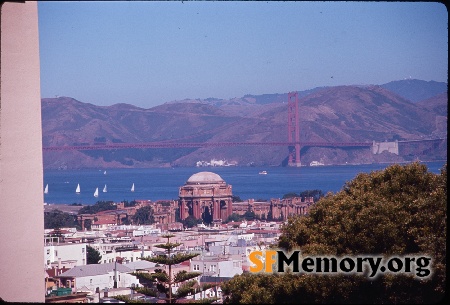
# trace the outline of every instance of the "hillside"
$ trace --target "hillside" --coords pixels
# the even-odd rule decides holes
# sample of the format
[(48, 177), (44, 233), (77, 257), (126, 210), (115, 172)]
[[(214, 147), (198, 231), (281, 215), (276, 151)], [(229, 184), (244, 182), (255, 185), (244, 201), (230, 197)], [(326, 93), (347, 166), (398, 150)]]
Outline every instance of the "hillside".
[[(88, 144), (93, 145), (113, 143), (133, 143), (163, 141), (186, 142), (274, 142), (287, 141), (287, 93), (258, 96), (246, 96), (230, 100), (208, 99), (186, 100), (167, 103), (149, 109), (145, 109), (125, 104), (118, 104), (111, 106), (98, 106), (81, 102), (68, 97), (42, 98), (43, 146), (55, 146)], [(304, 92), (299, 92), (300, 140), (310, 142), (364, 142), (420, 139), (446, 135), (447, 113), (446, 93), (415, 103), (381, 86), (340, 86), (318, 88)], [(278, 166), (287, 164), (287, 147), (277, 146), (227, 146), (210, 148), (147, 149), (129, 149), (44, 152), (44, 168), (86, 168), (131, 167), (192, 166), (199, 160), (224, 159), (242, 166), (255, 165)], [(405, 161), (405, 157), (390, 154), (372, 155), (368, 149), (349, 149), (306, 147), (301, 150), (302, 163), (306, 164), (313, 160), (321, 160), (327, 164), (366, 163)], [(446, 158), (446, 142), (445, 147), (421, 157), (432, 160)]]

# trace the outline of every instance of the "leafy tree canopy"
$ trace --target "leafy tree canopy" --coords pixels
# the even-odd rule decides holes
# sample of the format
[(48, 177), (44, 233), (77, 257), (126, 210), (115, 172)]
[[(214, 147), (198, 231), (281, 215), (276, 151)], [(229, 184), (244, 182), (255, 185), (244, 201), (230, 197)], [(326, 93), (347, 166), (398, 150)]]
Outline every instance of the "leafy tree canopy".
[(294, 274), (290, 273), (278, 274), (250, 274), (243, 276), (236, 276), (223, 286), (224, 293), (228, 295), (227, 302), (236, 304), (255, 303), (427, 303), (437, 302), (445, 296), (446, 277), (447, 163), (441, 170), (440, 175), (428, 172), (426, 165), (417, 162), (405, 165), (392, 165), (383, 170), (359, 174), (350, 182), (346, 183), (341, 191), (335, 194), (328, 194), (314, 205), (307, 216), (289, 218), (287, 224), (282, 227), (282, 234), (279, 240), (279, 248), (287, 250), (300, 249), (304, 256), (330, 255), (335, 256), (368, 254), (394, 256), (403, 256), (409, 254), (432, 256), (432, 275), (426, 279), (419, 279), (406, 274), (384, 274), (372, 279), (356, 275), (336, 275)]
[(88, 205), (84, 206), (79, 210), (78, 214), (95, 214), (102, 211), (111, 210), (116, 210), (117, 208), (113, 201), (98, 201), (93, 205)]
[(99, 264), (102, 258), (102, 257), (99, 251), (92, 247), (88, 245), (87, 244), (86, 250), (87, 258), (87, 264)]
[(137, 209), (135, 214), (133, 215), (132, 220), (133, 218), (133, 223), (139, 225), (147, 225), (152, 224), (156, 221), (154, 221), (153, 211), (151, 206), (144, 206), (144, 207)]
[(67, 213), (61, 211), (57, 209), (56, 209), (49, 212), (44, 212), (44, 228), (47, 229), (54, 229), (66, 227), (76, 227), (77, 229), (81, 229), (81, 228), (78, 224), (76, 219), (76, 215), (74, 215)]

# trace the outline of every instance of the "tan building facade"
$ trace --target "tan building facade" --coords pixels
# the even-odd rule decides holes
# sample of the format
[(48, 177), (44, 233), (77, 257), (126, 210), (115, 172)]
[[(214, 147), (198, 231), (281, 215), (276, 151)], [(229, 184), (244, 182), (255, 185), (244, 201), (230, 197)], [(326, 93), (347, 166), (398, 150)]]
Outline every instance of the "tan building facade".
[(180, 218), (183, 220), (190, 216), (192, 216), (197, 219), (203, 219), (206, 223), (225, 221), (232, 213), (232, 186), (227, 184), (219, 175), (211, 172), (200, 172), (193, 175), (186, 181), (185, 185), (180, 187), (179, 192), (179, 198)]
[(0, 230), (0, 242), (2, 249), (0, 256), (0, 298), (7, 302), (32, 302), (36, 303), (45, 301), (44, 266), (43, 248), (44, 250), (43, 177), (40, 84), (39, 40), (37, 1), (16, 2), (1, 2), (1, 20), (0, 101)]

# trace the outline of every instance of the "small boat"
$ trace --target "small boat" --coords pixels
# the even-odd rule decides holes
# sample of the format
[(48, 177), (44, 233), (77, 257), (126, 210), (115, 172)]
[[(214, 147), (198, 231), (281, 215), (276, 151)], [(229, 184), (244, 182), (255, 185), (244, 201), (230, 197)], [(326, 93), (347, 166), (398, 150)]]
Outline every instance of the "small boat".
[(135, 188), (134, 183), (133, 183), (131, 188), (131, 192), (134, 192)]
[(103, 189), (103, 192), (107, 192), (107, 186), (106, 183)]
[(267, 171), (260, 171), (259, 174), (262, 175), (266, 175), (267, 173)]
[(48, 183), (45, 187), (44, 192), (44, 194), (48, 194)]
[(105, 176), (107, 173), (105, 169), (104, 174)]
[(79, 194), (80, 194), (80, 184), (78, 184), (76, 189), (76, 193)]
[(94, 193), (94, 197), (98, 197), (98, 188), (96, 188)]

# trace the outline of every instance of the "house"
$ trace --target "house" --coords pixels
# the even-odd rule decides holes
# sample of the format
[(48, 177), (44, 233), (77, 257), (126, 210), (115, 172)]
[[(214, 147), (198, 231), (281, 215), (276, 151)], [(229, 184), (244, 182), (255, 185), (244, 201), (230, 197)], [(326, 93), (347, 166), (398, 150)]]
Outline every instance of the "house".
[(242, 261), (240, 256), (225, 255), (215, 255), (213, 256), (201, 255), (191, 259), (190, 266), (190, 272), (202, 272), (206, 276), (231, 277), (238, 274), (239, 275), (243, 273), (242, 265)]
[(87, 292), (91, 295), (105, 289), (131, 287), (133, 283), (136, 287), (140, 287), (139, 281), (136, 277), (130, 274), (133, 270), (121, 264), (115, 263), (109, 263), (105, 264), (94, 264), (77, 266), (55, 277), (59, 279), (59, 287), (73, 288), (72, 291), (77, 292)]
[(75, 265), (85, 265), (87, 261), (87, 252), (85, 243), (57, 243), (46, 243), (44, 246), (44, 263), (47, 268), (55, 267), (57, 264), (60, 269), (62, 264), (67, 267), (72, 267)]

